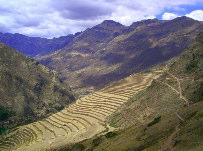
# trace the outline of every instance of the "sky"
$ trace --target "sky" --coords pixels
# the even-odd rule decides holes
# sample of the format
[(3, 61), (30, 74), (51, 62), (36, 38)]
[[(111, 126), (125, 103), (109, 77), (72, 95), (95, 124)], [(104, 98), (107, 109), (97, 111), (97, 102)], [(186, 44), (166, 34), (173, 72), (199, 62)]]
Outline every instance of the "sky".
[(0, 0), (0, 32), (7, 33), (19, 33), (30, 36), (35, 36), (49, 38), (57, 37), (66, 35), (71, 34), (82, 31), (95, 25), (100, 23), (104, 20), (113, 20), (127, 26), (131, 24), (136, 21), (147, 19), (151, 19), (156, 18), (166, 20), (170, 20), (175, 18), (179, 16), (187, 16), (192, 18), (196, 20), (203, 21), (203, 0)]

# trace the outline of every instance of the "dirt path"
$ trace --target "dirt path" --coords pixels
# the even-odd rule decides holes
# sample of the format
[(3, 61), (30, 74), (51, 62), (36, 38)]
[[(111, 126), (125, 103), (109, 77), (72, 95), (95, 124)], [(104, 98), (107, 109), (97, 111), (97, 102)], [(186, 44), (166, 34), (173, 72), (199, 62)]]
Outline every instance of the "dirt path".
[(172, 86), (165, 82), (159, 81), (157, 81), (165, 85), (171, 89), (172, 91), (176, 92), (179, 96), (179, 98), (183, 100), (188, 107), (189, 105), (189, 100), (185, 97), (182, 95), (182, 90), (181, 86), (180, 79), (175, 76), (172, 74), (168, 72), (167, 73), (167, 74), (177, 81), (178, 85), (178, 90), (176, 89)]
[(179, 90), (179, 92), (180, 98), (184, 100), (187, 106), (189, 106), (189, 100), (182, 95), (182, 90), (181, 86), (180, 79), (175, 76), (172, 74), (168, 72), (168, 74), (176, 80), (178, 84)]

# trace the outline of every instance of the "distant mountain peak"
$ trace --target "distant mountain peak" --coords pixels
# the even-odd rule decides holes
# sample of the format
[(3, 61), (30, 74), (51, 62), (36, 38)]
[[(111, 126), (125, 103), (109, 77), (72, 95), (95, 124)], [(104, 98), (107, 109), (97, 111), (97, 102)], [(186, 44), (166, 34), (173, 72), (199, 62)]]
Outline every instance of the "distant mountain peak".
[(195, 20), (191, 18), (186, 16), (180, 16), (182, 17), (178, 17), (172, 20), (189, 20), (193, 21)]
[(156, 19), (151, 19), (143, 20), (135, 22), (134, 22), (129, 26), (134, 28), (135, 28), (135, 27), (143, 25), (147, 25), (160, 23), (160, 20), (159, 20), (155, 18)]
[(15, 34), (9, 33), (0, 33), (0, 42), (1, 42), (11, 47), (28, 56), (30, 56), (34, 57), (38, 55), (42, 55), (53, 52), (60, 49), (64, 47), (73, 40), (74, 37), (78, 35), (76, 33), (75, 35), (71, 34), (66, 36), (62, 36), (57, 38), (49, 39), (38, 37), (31, 37), (18, 33), (13, 33)]
[(171, 28), (175, 26), (178, 28), (178, 27), (181, 28), (191, 26), (195, 24), (200, 24), (200, 22), (189, 17), (185, 16), (180, 16), (182, 17), (178, 17), (172, 20), (165, 21), (165, 24), (169, 25), (167, 26)]
[(105, 26), (112, 27), (121, 27), (125, 26), (120, 23), (112, 20), (105, 20), (100, 24), (96, 26), (98, 26), (107, 27)]

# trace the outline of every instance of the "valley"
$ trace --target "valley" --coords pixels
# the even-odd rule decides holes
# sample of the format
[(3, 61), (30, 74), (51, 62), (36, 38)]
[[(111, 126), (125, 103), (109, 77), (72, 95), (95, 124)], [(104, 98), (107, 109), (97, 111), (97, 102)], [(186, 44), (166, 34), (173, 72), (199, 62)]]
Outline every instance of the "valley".
[[(203, 22), (199, 21), (184, 16), (169, 20), (150, 19), (135, 22), (128, 27), (112, 20), (106, 20), (99, 24), (76, 34), (50, 39), (35, 37), (30, 37), (18, 34), (0, 33), (0, 45), (0, 151), (201, 151), (203, 144), (203, 78)], [(29, 45), (30, 50), (25, 49)]]
[(131, 96), (142, 90), (147, 88), (151, 83), (155, 79), (160, 76), (163, 71), (161, 70), (156, 70), (149, 73), (142, 73), (130, 76), (116, 83), (101, 90), (76, 100), (76, 103), (73, 103), (61, 111), (48, 117), (48, 118), (23, 126), (18, 127), (15, 131), (11, 132), (8, 136), (3, 139), (0, 145), (0, 150), (15, 150), (19, 151), (28, 150), (40, 150), (55, 149), (58, 147), (63, 146), (67, 144), (74, 143), (90, 138), (97, 134), (101, 134), (109, 131), (109, 127), (106, 123), (107, 117), (118, 109), (131, 98)]
[(69, 43), (64, 48), (52, 53), (36, 57), (39, 62), (50, 68), (55, 70), (61, 74), (63, 81), (68, 83), (78, 96), (82, 96), (100, 89), (111, 82), (116, 81), (130, 75), (150, 68), (181, 54), (185, 48), (186, 48), (194, 41), (196, 36), (202, 29), (202, 22), (197, 21), (184, 16), (183, 17), (179, 17), (169, 21), (165, 21), (156, 19), (152, 19), (135, 22), (129, 26), (124, 26), (117, 22), (110, 20), (106, 20), (99, 24), (80, 33)]

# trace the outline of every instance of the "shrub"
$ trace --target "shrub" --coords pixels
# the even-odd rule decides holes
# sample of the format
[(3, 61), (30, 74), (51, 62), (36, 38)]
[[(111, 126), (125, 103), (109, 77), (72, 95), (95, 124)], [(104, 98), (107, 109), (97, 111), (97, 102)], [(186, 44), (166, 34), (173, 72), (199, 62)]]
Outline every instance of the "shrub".
[(0, 135), (4, 134), (7, 130), (6, 128), (2, 127), (0, 127)]
[(203, 82), (199, 82), (196, 86), (195, 84), (195, 88), (193, 88), (193, 91), (190, 97), (190, 101), (191, 100), (195, 103), (203, 100), (203, 92), (202, 94), (203, 90)]
[(85, 148), (83, 144), (75, 143), (77, 144), (74, 144), (71, 150), (75, 150), (80, 151), (84, 150)]
[(161, 117), (162, 116), (157, 116), (159, 117), (154, 118), (154, 120), (147, 124), (147, 127), (149, 127), (153, 125), (158, 123), (159, 121), (160, 123)]
[(197, 52), (198, 53), (193, 53), (192, 56), (191, 60), (190, 60), (186, 66), (186, 71), (190, 73), (197, 71), (199, 68), (199, 67), (201, 60), (201, 55)]
[(107, 132), (109, 133), (105, 134), (105, 137), (108, 138), (112, 138), (118, 135), (116, 134), (118, 133), (112, 132)]
[(95, 139), (92, 141), (93, 146), (95, 147), (99, 145), (102, 141), (102, 137), (101, 139), (100, 137)]
[(0, 106), (0, 121), (2, 121), (7, 120), (11, 115), (12, 117), (13, 113), (4, 107), (2, 106)]
[(196, 60), (191, 61), (188, 65), (187, 63), (186, 70), (189, 72), (194, 72), (198, 67), (198, 61)]
[(34, 89), (34, 93), (39, 94), (43, 93), (42, 92), (43, 87), (48, 83), (46, 79), (43, 77), (39, 76), (38, 83), (36, 83), (36, 86), (35, 84), (33, 91)]

